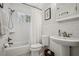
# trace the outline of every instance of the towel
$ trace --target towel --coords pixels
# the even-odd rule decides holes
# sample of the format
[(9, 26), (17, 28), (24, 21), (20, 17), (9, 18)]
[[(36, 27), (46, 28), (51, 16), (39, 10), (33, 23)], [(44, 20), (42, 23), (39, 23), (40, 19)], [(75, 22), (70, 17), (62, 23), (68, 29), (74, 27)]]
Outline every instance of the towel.
[[(11, 32), (15, 32), (14, 27), (16, 27), (14, 26), (15, 22), (14, 21), (15, 20), (15, 16), (16, 16), (14, 12), (12, 13), (12, 16), (11, 13), (9, 14), (8, 28), (9, 28), (9, 31), (11, 33)], [(11, 12), (11, 11), (10, 11)]]

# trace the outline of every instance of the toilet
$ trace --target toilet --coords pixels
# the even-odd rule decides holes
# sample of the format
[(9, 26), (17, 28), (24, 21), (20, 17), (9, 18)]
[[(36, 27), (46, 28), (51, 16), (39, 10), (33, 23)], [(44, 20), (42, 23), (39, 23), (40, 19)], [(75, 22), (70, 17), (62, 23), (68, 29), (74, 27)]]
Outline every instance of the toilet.
[(42, 46), (42, 44), (38, 43), (34, 44), (32, 44), (31, 47), (31, 56), (39, 56), (40, 55), (39, 51), (41, 50)]
[(46, 35), (42, 35), (41, 42), (42, 40), (42, 44), (38, 43), (34, 44), (32, 44), (30, 49), (31, 51), (31, 56), (40, 56), (40, 51), (42, 47), (47, 46), (48, 46), (49, 40), (48, 41), (49, 37)]

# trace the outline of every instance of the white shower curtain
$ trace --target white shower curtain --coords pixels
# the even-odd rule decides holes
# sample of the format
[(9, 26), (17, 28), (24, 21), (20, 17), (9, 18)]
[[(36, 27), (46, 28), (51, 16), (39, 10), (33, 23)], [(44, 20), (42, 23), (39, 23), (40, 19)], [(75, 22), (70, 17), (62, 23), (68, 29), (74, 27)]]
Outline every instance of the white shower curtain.
[(0, 8), (0, 34), (5, 35), (3, 34), (7, 34), (8, 30), (7, 24), (8, 22), (7, 23), (8, 17), (8, 15), (6, 14), (8, 14), (5, 10)]

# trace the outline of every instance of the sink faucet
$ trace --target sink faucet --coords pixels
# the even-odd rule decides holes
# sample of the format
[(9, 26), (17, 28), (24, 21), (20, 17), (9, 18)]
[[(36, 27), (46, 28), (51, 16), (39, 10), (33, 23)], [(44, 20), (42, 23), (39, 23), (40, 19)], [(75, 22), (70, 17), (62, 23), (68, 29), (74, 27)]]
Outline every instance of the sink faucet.
[(63, 34), (63, 37), (71, 37), (69, 36), (73, 34), (67, 34), (65, 31)]
[(68, 37), (69, 37), (73, 34), (68, 34), (67, 38)]
[(63, 37), (67, 37), (67, 33), (65, 32), (61, 33), (63, 34)]
[(58, 35), (61, 36), (62, 36), (63, 33), (63, 37), (71, 37), (72, 34), (70, 34), (66, 32), (61, 33), (60, 28), (58, 31)]

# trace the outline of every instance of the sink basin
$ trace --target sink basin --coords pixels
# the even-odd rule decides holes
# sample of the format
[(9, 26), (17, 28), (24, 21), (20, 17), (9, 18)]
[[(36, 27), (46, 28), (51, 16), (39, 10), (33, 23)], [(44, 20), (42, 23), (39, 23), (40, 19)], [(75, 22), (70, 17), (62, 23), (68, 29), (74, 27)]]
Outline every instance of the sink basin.
[(58, 44), (64, 45), (67, 46), (79, 46), (79, 38), (70, 38), (57, 36), (50, 36), (50, 39), (54, 42)]

